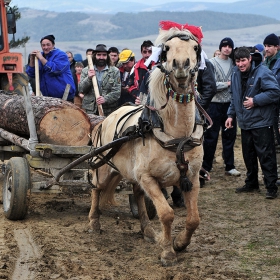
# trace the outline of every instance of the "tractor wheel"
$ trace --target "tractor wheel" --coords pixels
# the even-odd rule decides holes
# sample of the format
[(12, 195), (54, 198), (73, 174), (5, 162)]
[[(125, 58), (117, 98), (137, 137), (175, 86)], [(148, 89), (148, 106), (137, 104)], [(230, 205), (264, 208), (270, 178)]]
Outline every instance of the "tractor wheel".
[(8, 78), (6, 74), (2, 74), (1, 77), (1, 90), (3, 90), (6, 92), (7, 92), (19, 95), (23, 95), (23, 87), (28, 85), (28, 77), (26, 74), (22, 73), (17, 73), (13, 74), (13, 84), (14, 90), (12, 91), (9, 90), (9, 87)]

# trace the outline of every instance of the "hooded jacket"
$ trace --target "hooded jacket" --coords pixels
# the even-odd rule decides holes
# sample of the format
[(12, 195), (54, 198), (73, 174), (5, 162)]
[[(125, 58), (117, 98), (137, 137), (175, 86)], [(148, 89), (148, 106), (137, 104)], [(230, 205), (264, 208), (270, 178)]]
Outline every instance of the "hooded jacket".
[[(70, 65), (68, 59), (67, 54), (59, 49), (55, 48), (45, 56), (47, 62), (44, 66), (39, 59), (38, 61), (39, 63), (40, 89), (43, 95), (46, 96), (58, 98), (62, 98), (67, 84), (71, 85), (69, 93), (67, 100), (73, 100), (76, 90), (73, 78), (70, 69)], [(35, 78), (35, 67), (31, 67), (28, 65), (26, 72), (31, 78)]]
[[(241, 129), (247, 130), (271, 126), (274, 124), (274, 120), (276, 116), (277, 108), (280, 96), (280, 89), (277, 81), (275, 77), (267, 67), (261, 63), (261, 59), (257, 59), (261, 54), (256, 53), (252, 55), (252, 64), (246, 86), (245, 92), (242, 92), (241, 81), (241, 73), (237, 66), (234, 67), (231, 79), (231, 85), (232, 99), (227, 114), (230, 117), (237, 117), (238, 123)], [(254, 107), (249, 110), (244, 107), (243, 104), (245, 97), (253, 97)]]

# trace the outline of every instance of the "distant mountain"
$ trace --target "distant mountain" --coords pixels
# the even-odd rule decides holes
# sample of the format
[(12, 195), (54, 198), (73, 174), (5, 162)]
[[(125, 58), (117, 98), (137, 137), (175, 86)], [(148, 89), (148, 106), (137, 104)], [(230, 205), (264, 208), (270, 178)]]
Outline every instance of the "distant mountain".
[(17, 37), (21, 37), (26, 34), (31, 37), (31, 41), (38, 41), (45, 34), (55, 34), (58, 41), (85, 41), (111, 39), (132, 39), (152, 35), (158, 33), (159, 22), (162, 20), (168, 20), (183, 23), (187, 22), (192, 25), (202, 26), (203, 31), (217, 30), (222, 29), (234, 29), (258, 26), (268, 24), (280, 24), (279, 20), (263, 16), (258, 16), (247, 14), (237, 14), (218, 12), (207, 11), (191, 12), (169, 12), (163, 11), (131, 13), (118, 13), (113, 15), (101, 14), (90, 14), (78, 12), (73, 12), (61, 13), (24, 8), (20, 8), (21, 18), (17, 22)]
[(16, 5), (20, 8), (28, 7), (32, 9), (42, 9), (57, 12), (78, 12), (91, 13), (114, 14), (119, 12), (134, 13), (152, 11), (190, 12), (195, 11), (208, 11), (248, 14), (260, 15), (279, 19), (280, 9), (279, 0), (248, 1), (240, 1), (232, 3), (227, 3), (193, 2), (170, 2), (155, 6), (146, 1), (142, 3), (138, 3), (117, 1), (113, 1), (93, 0), (95, 1), (81, 0), (78, 1), (74, 0), (63, 1), (51, 0), (24, 0), (26, 1), (18, 0), (12, 0), (11, 5)]

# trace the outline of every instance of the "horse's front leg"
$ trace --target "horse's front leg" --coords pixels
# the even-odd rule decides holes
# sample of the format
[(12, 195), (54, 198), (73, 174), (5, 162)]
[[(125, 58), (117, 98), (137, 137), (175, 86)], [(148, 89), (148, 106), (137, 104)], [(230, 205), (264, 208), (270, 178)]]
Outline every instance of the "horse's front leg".
[(176, 254), (173, 248), (172, 240), (171, 235), (171, 228), (174, 218), (174, 211), (169, 205), (161, 190), (161, 189), (157, 183), (153, 178), (149, 177), (142, 176), (142, 181), (141, 186), (145, 187), (145, 191), (152, 200), (157, 211), (158, 216), (162, 226), (162, 230), (161, 234), (157, 239), (157, 241), (163, 250), (161, 254), (161, 261), (163, 266), (169, 266), (173, 265), (177, 263), (177, 259)]
[(145, 202), (145, 194), (144, 192), (138, 184), (134, 184), (133, 187), (134, 196), (136, 200), (138, 208), (139, 219), (140, 221), (141, 226), (141, 230), (144, 236), (144, 239), (148, 241), (155, 242), (156, 240), (156, 234), (152, 226), (148, 216), (146, 207)]
[(184, 196), (185, 203), (187, 210), (186, 225), (185, 229), (178, 234), (174, 240), (174, 250), (179, 251), (183, 250), (190, 244), (192, 235), (198, 226), (200, 221), (197, 203), (198, 199), (199, 187), (199, 181), (198, 177), (196, 181), (195, 179), (195, 184), (193, 184), (193, 187), (191, 191), (187, 192), (181, 192)]
[(92, 190), (91, 201), (91, 206), (89, 214), (89, 225), (90, 231), (95, 231), (100, 232), (100, 223), (99, 219), (100, 217), (99, 202), (100, 190), (98, 189), (94, 189)]

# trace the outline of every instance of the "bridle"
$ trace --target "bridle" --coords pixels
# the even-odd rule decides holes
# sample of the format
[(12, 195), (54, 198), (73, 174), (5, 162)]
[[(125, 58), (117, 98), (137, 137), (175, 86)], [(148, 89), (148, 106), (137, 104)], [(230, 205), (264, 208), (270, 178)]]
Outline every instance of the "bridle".
[[(168, 78), (173, 71), (174, 70), (167, 70), (162, 63), (166, 61), (166, 54), (168, 50), (167, 49), (164, 43), (161, 46), (162, 49), (160, 58), (158, 63), (157, 66), (165, 75)], [(173, 39), (174, 38), (178, 38), (181, 40), (186, 41), (193, 40), (198, 43), (193, 37), (190, 36), (186, 34), (176, 34), (171, 36), (165, 41), (167, 42)], [(201, 48), (199, 44), (198, 44), (197, 55), (197, 63), (194, 68), (190, 70), (191, 77), (194, 77), (199, 68), (200, 56), (201, 52)]]
[[(195, 100), (195, 103), (198, 109), (204, 117), (208, 120), (209, 124), (210, 125), (206, 128), (210, 128), (213, 124), (212, 120), (208, 114), (198, 102), (198, 94), (195, 88), (195, 82), (193, 79), (191, 82), (191, 90), (186, 94), (180, 94), (174, 91), (172, 85), (170, 81), (170, 75), (173, 70), (168, 70), (164, 67), (163, 63), (165, 59), (166, 53), (167, 51), (164, 44), (162, 44), (162, 50), (161, 54), (160, 61), (157, 66), (165, 76), (164, 83), (166, 87), (166, 103), (158, 109), (153, 106), (149, 105), (144, 106), (153, 111), (159, 111), (165, 108), (167, 105), (170, 97), (177, 102), (182, 103), (185, 105)], [(198, 72), (199, 66), (201, 49), (198, 43), (197, 58), (197, 62), (194, 68), (190, 70), (190, 72), (192, 79), (195, 77), (195, 73)], [(182, 40), (186, 41), (193, 40), (197, 42), (195, 39), (188, 35), (184, 34), (178, 34), (172, 36), (168, 38), (166, 42), (176, 37)]]

